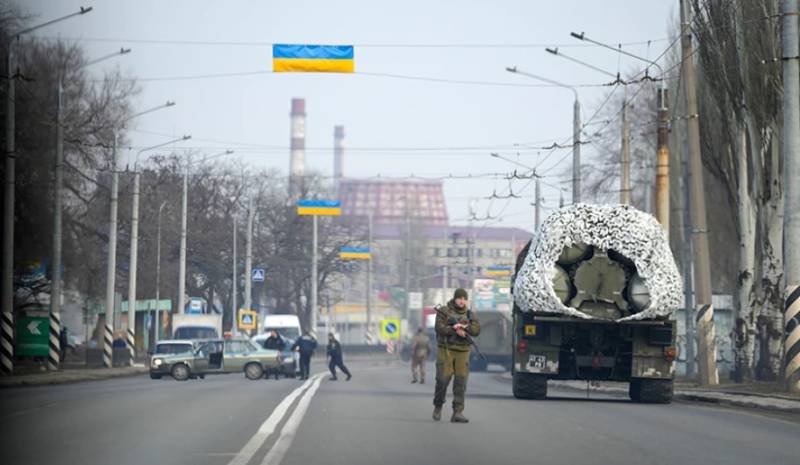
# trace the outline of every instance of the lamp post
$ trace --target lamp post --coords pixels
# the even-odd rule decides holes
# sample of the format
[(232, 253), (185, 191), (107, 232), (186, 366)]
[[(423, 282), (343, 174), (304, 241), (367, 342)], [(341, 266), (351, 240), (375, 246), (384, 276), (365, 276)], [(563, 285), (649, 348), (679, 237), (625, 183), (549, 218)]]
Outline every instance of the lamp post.
[(85, 8), (81, 7), (79, 11), (29, 28), (16, 32), (10, 36), (6, 52), (7, 71), (5, 105), (6, 103), (5, 126), (5, 136), (6, 140), (4, 194), (2, 261), (0, 291), (0, 312), (2, 312), (2, 331), (0, 343), (0, 370), (5, 374), (13, 374), (14, 332), (13, 287), (14, 240), (15, 180), (15, 161), (16, 157), (15, 136), (15, 107), (16, 103), (15, 86), (15, 58), (14, 53), (15, 43), (23, 35), (76, 16), (85, 14), (92, 11), (91, 7)]
[[(60, 333), (60, 311), (62, 296), (62, 226), (63, 204), (63, 148), (64, 126), (63, 119), (64, 89), (64, 71), (60, 70), (57, 83), (56, 132), (56, 147), (54, 171), (54, 182), (53, 235), (53, 246), (51, 297), (51, 332)], [(54, 350), (54, 347), (60, 349), (60, 337), (51, 339), (51, 348), (48, 358), (48, 365), (50, 369), (57, 369), (60, 363), (60, 350)], [(108, 59), (129, 53), (131, 49), (122, 48), (118, 51), (92, 60), (77, 68), (79, 70)]]
[(580, 103), (578, 93), (575, 87), (547, 78), (519, 70), (515, 67), (506, 67), (507, 71), (564, 88), (569, 89), (574, 94), (573, 113), (573, 162), (572, 185), (572, 200), (573, 204), (579, 203), (581, 200), (580, 166), (581, 152), (580, 148), (581, 144), (580, 138), (581, 128)]
[(128, 323), (126, 343), (129, 352), (130, 364), (133, 365), (135, 357), (135, 327), (137, 276), (138, 258), (138, 234), (139, 212), (140, 182), (141, 173), (139, 172), (138, 165), (139, 158), (142, 153), (182, 141), (188, 140), (192, 137), (186, 134), (185, 136), (159, 144), (144, 148), (138, 151), (134, 160), (133, 169), (134, 173), (132, 205), (131, 231), (130, 248), (130, 262), (128, 304)]
[[(118, 193), (119, 173), (117, 169), (117, 154), (118, 132), (119, 128), (114, 128), (113, 143), (111, 166), (112, 175), (111, 186), (109, 237), (106, 285), (106, 299), (103, 356), (104, 366), (108, 368), (112, 367), (113, 361), (113, 351), (112, 344), (114, 324), (114, 314), (115, 292), (117, 231), (118, 219), (117, 215), (118, 205)], [(165, 108), (173, 106), (175, 102), (167, 101), (166, 103), (130, 116), (124, 120), (122, 124), (140, 116)]]

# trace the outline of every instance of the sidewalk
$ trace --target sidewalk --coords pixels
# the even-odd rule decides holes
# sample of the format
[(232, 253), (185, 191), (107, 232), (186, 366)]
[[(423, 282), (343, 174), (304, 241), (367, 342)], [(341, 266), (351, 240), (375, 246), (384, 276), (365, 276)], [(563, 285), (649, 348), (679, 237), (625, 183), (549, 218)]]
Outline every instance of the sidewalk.
[(20, 374), (0, 377), (0, 388), (50, 385), (72, 383), (83, 381), (98, 380), (120, 377), (144, 374), (148, 372), (148, 368), (142, 364), (141, 366), (110, 368), (92, 368), (70, 369), (55, 371), (46, 371), (38, 373)]
[[(794, 414), (800, 414), (800, 395), (787, 393), (781, 390), (777, 384), (771, 383), (727, 384), (711, 387), (687, 383), (675, 382), (674, 400), (708, 403)], [(588, 386), (588, 394), (597, 393), (628, 396), (628, 383), (610, 382), (595, 382)], [(551, 387), (587, 392), (587, 381), (568, 381), (552, 380), (547, 384)], [(511, 381), (511, 373), (504, 373), (502, 377)]]

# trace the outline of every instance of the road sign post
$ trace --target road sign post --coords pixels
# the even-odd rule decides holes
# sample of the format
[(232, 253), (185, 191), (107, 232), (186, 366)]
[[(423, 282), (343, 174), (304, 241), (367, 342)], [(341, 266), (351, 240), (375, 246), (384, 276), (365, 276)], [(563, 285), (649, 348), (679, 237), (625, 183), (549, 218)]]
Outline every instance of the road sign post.
[(257, 316), (256, 311), (249, 309), (240, 309), (238, 317), (238, 329), (243, 330), (250, 331), (256, 329), (257, 323)]
[(263, 283), (265, 280), (265, 269), (263, 268), (255, 268), (252, 270), (251, 277), (252, 281), (255, 282)]
[(401, 323), (399, 319), (385, 319), (381, 321), (380, 329), (382, 338), (386, 340), (400, 340), (400, 327)]

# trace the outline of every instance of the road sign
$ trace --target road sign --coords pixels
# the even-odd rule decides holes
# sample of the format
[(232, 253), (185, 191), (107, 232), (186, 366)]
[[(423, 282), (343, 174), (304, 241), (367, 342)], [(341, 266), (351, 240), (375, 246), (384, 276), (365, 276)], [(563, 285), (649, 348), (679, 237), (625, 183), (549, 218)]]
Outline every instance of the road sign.
[(409, 304), (409, 309), (417, 310), (421, 310), (423, 307), (423, 292), (408, 292)]
[(17, 334), (16, 355), (25, 356), (48, 356), (49, 350), (49, 317), (20, 317), (17, 321)]
[(265, 269), (263, 268), (254, 268), (252, 271), (252, 281), (255, 282), (264, 282), (265, 280)]
[(246, 330), (251, 330), (256, 329), (256, 324), (257, 320), (256, 311), (247, 309), (240, 309), (239, 314), (239, 318), (238, 325), (239, 329)]
[(380, 330), (381, 328), (381, 334), (384, 339), (394, 340), (398, 340), (400, 337), (400, 319), (385, 319), (381, 321)]

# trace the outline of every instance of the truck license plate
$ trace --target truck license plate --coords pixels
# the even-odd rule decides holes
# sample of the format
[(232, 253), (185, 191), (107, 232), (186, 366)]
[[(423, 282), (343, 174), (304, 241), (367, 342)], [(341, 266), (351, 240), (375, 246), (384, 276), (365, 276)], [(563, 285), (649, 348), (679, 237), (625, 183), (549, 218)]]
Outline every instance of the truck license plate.
[(545, 368), (546, 364), (546, 355), (530, 355), (529, 360), (528, 366), (529, 370), (534, 371), (541, 371)]

